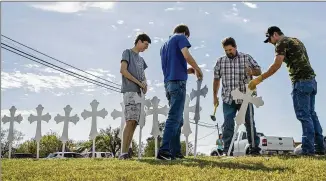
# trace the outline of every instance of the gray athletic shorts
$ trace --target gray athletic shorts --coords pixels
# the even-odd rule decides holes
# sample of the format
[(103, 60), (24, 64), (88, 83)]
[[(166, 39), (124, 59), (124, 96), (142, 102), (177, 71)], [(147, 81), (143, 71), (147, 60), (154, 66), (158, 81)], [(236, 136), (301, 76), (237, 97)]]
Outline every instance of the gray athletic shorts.
[(125, 118), (127, 121), (131, 120), (135, 120), (138, 124), (141, 112), (141, 104), (136, 102), (135, 100), (141, 96), (140, 93), (134, 92), (127, 92), (123, 94), (123, 101), (125, 106), (124, 115), (125, 113)]

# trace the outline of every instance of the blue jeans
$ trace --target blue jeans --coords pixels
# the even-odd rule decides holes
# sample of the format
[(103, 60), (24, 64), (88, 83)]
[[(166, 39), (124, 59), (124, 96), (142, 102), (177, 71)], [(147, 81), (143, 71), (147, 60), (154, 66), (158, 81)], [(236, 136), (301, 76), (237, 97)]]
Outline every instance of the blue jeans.
[(315, 110), (315, 97), (317, 93), (317, 83), (315, 79), (308, 80), (298, 81), (293, 84), (293, 88), (292, 95), (294, 108), (297, 119), (301, 122), (303, 131), (302, 138), (302, 154), (315, 154), (315, 143), (316, 145), (316, 151), (324, 151), (325, 149), (323, 144), (323, 140), (322, 129)]
[[(223, 136), (222, 136), (224, 143), (224, 152), (227, 153), (231, 143), (234, 132), (235, 122), (234, 118), (235, 118), (237, 111), (239, 111), (241, 106), (241, 104), (236, 104), (234, 100), (231, 105), (228, 104), (223, 102), (224, 123), (223, 126)], [(255, 148), (252, 148), (251, 129), (250, 120), (250, 116), (249, 105), (250, 107), (251, 105), (252, 109), (253, 118), (254, 120), (254, 111), (252, 104), (249, 104), (246, 112), (245, 119), (245, 125), (247, 134), (247, 138), (250, 145), (250, 149), (259, 151), (260, 149), (259, 147), (260, 139), (257, 135), (255, 126), (255, 122), (253, 119), (253, 126), (254, 130)], [(232, 147), (231, 153), (233, 153), (234, 149), (234, 147)]]
[(175, 157), (175, 155), (181, 153), (181, 146), (180, 142), (181, 128), (183, 124), (183, 114), (186, 95), (186, 81), (170, 81), (165, 84), (166, 96), (169, 102), (170, 109), (168, 115), (168, 117), (165, 124), (165, 127), (163, 135), (162, 144), (159, 151), (165, 151), (170, 153), (172, 157)]

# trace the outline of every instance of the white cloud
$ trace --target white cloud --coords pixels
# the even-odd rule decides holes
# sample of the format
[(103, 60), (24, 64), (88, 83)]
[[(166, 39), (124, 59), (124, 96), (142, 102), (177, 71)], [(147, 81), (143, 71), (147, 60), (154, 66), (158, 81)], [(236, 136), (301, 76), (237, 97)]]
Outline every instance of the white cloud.
[(207, 53), (204, 55), (207, 57), (211, 56)]
[(138, 32), (142, 30), (138, 28), (134, 28), (136, 29), (134, 29), (132, 30)]
[(243, 4), (250, 8), (257, 9), (255, 8), (259, 8), (256, 6), (258, 5), (250, 2), (243, 2)]
[(151, 22), (148, 23), (151, 24), (151, 25), (155, 23), (151, 21)]
[[(62, 93), (58, 93), (58, 89), (63, 89), (65, 93), (69, 89), (78, 87), (84, 89), (84, 91), (88, 91), (92, 88), (100, 88), (99, 86), (95, 86), (93, 83), (89, 83), (85, 81), (71, 76), (58, 71), (52, 71), (51, 69), (37, 68), (39, 72), (35, 73), (23, 73), (19, 71), (7, 72), (1, 72), (1, 78), (2, 84), (0, 89), (4, 91), (10, 89), (19, 89), (19, 88), (31, 91), (32, 92), (49, 91), (57, 96), (61, 96), (65, 94)], [(101, 69), (90, 69), (85, 71), (99, 77), (112, 81), (109, 77), (114, 78), (115, 80), (115, 76), (111, 74), (106, 74), (110, 71)], [(81, 72), (70, 69), (69, 70), (80, 74), (84, 76), (100, 82), (120, 88), (120, 87), (111, 83), (105, 82), (91, 75)], [(53, 90), (57, 90), (54, 93)]]
[(185, 9), (182, 7), (170, 7), (172, 8), (167, 8), (163, 10), (165, 11), (180, 11)]
[(201, 68), (203, 68), (207, 66), (206, 64), (197, 65)]
[(108, 10), (113, 8), (114, 4), (114, 2), (56, 2), (54, 3), (42, 3), (31, 5), (32, 7), (46, 11), (50, 11), (62, 13), (76, 13), (82, 11), (88, 10), (90, 8), (98, 8), (104, 10)]
[(205, 48), (205, 45), (199, 45), (201, 46), (196, 46), (193, 48), (194, 50), (199, 49)]
[(119, 20), (118, 19), (117, 24), (123, 24), (125, 22), (123, 20)]
[[(19, 107), (15, 106), (17, 110), (18, 111), (16, 111), (14, 116), (18, 116), (20, 113), (22, 117), (26, 117), (30, 116), (30, 114), (36, 115), (37, 113), (36, 114), (36, 109), (34, 110), (19, 110)], [(12, 107), (10, 107), (6, 109), (1, 109), (1, 114), (2, 116), (6, 115), (6, 116), (10, 117), (10, 113), (9, 109)], [(8, 124), (7, 122), (6, 124)]]
[(40, 66), (36, 64), (26, 64), (22, 66), (25, 66), (23, 67), (30, 68), (39, 68)]
[(111, 27), (115, 30), (118, 28), (114, 25), (111, 25)]

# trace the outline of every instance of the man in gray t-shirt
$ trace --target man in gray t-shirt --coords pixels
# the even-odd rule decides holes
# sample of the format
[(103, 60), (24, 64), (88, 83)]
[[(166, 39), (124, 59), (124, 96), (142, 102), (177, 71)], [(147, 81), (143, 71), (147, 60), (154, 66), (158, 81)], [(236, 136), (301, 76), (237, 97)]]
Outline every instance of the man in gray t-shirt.
[(135, 42), (135, 46), (131, 49), (127, 49), (123, 51), (122, 56), (121, 63), (121, 67), (120, 71), (122, 75), (122, 80), (121, 93), (123, 93), (123, 102), (125, 107), (124, 112), (126, 123), (122, 136), (122, 145), (120, 159), (128, 159), (132, 156), (128, 154), (128, 149), (131, 143), (134, 131), (139, 121), (141, 110), (141, 104), (137, 101), (141, 97), (141, 93), (146, 94), (147, 90), (147, 86), (145, 74), (144, 70), (148, 67), (144, 60), (139, 54), (139, 52), (144, 52), (148, 47), (148, 45), (152, 42), (149, 36), (145, 34), (141, 34), (137, 36)]

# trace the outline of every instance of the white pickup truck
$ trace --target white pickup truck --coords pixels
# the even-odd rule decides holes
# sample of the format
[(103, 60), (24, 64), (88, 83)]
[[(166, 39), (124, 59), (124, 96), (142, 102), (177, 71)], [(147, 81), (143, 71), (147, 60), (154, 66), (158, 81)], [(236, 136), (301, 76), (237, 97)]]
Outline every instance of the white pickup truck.
[[(260, 138), (260, 143), (259, 147), (261, 148), (261, 154), (274, 154), (272, 153), (281, 154), (288, 154), (293, 152), (295, 148), (294, 145), (294, 141), (293, 137), (287, 137), (269, 136), (265, 136), (265, 135), (261, 133), (257, 133), (257, 134)], [(241, 131), (239, 131), (236, 136), (236, 138), (234, 144), (234, 153), (233, 151), (234, 156), (243, 156), (248, 154), (249, 152), (249, 145), (247, 137), (247, 132)]]

